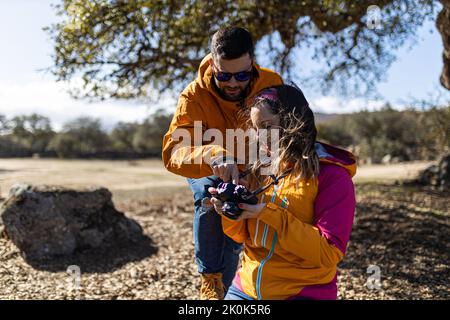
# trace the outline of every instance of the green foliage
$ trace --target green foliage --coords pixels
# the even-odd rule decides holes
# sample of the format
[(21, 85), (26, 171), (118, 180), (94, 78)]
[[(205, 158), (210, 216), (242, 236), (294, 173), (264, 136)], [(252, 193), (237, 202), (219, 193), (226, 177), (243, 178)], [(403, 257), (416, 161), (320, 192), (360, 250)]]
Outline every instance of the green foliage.
[(136, 123), (118, 122), (109, 134), (102, 127), (101, 120), (88, 117), (83, 117), (67, 122), (60, 132), (54, 132), (51, 128), (50, 119), (36, 114), (28, 116), (20, 116), (9, 119), (0, 114), (0, 157), (15, 157), (30, 156), (35, 153), (45, 156), (57, 156), (61, 158), (94, 157), (120, 158), (124, 157), (159, 156), (161, 152), (163, 135), (167, 132), (172, 116), (162, 110), (158, 110), (140, 123)]
[[(93, 157), (107, 157), (112, 158), (148, 156), (160, 156), (162, 139), (169, 126), (172, 115), (159, 110), (141, 122), (119, 122), (109, 134), (102, 128), (100, 120), (85, 117), (76, 119), (65, 124), (60, 132), (52, 132), (49, 120), (39, 115), (23, 116), (7, 119), (0, 114), (0, 123), (7, 123), (7, 129), (0, 133), (0, 157), (21, 156), (30, 156), (35, 153), (51, 156), (57, 155), (62, 158)], [(389, 155), (391, 159), (402, 161), (430, 159), (437, 159), (440, 155), (450, 151), (450, 107), (431, 107), (423, 111), (412, 109), (401, 111), (395, 110), (387, 105), (377, 112), (364, 111), (339, 116), (318, 124), (318, 139), (354, 151), (362, 161), (369, 160), (374, 163), (381, 162), (384, 156)]]
[(109, 139), (107, 134), (102, 129), (100, 120), (87, 117), (81, 117), (65, 124), (62, 131), (49, 145), (49, 149), (55, 151), (59, 157), (73, 157), (79, 154), (92, 154), (104, 151), (109, 144)]
[(133, 148), (137, 151), (141, 152), (147, 150), (156, 150), (160, 151), (162, 148), (162, 139), (168, 128), (172, 119), (172, 115), (165, 114), (163, 110), (158, 110), (153, 116), (146, 119), (138, 128), (133, 137)]
[(76, 146), (80, 144), (72, 135), (65, 133), (60, 134), (56, 135), (49, 145), (49, 149), (55, 152), (59, 158), (75, 158), (79, 153), (79, 147)]
[(115, 127), (112, 132), (110, 137), (113, 145), (112, 144), (113, 149), (119, 151), (130, 152), (134, 150), (133, 141), (134, 137), (140, 126), (139, 124), (135, 123), (119, 122)]
[(23, 147), (24, 149), (29, 150), (34, 153), (37, 153), (45, 151), (48, 144), (54, 135), (54, 131), (52, 129), (49, 118), (36, 114), (31, 115), (17, 116), (11, 119), (8, 123), (8, 127), (11, 131), (12, 140), (15, 144)]
[(7, 133), (10, 127), (9, 121), (8, 120), (5, 116), (0, 114), (0, 135)]
[(381, 162), (384, 156), (389, 155), (391, 159), (396, 159), (400, 161), (405, 161), (427, 159), (435, 159), (441, 154), (450, 151), (450, 107), (434, 107), (425, 111), (410, 110), (398, 111), (387, 105), (381, 110), (374, 112), (363, 111), (347, 115), (343, 115), (338, 118), (322, 124), (318, 127), (318, 137), (333, 144), (357, 150), (360, 159), (368, 159), (372, 162), (377, 163)]
[(318, 136), (318, 140), (324, 141), (330, 144), (338, 146), (349, 146), (355, 143), (354, 138), (346, 129), (349, 123), (349, 118), (343, 117), (338, 117), (337, 119), (329, 120), (328, 122), (322, 123), (317, 124)]
[[(382, 79), (394, 58), (395, 49), (416, 38), (416, 30), (428, 19), (434, 19), (437, 0), (422, 0), (416, 1), (394, 0), (359, 1), (341, 0), (306, 1), (240, 0), (231, 1), (223, 0), (214, 1), (200, 0), (183, 1), (161, 0), (156, 1), (140, 0), (129, 1), (119, 0), (62, 0), (55, 8), (62, 21), (47, 28), (54, 42), (54, 66), (52, 70), (58, 80), (67, 81), (81, 77), (84, 83), (83, 88), (73, 89), (72, 94), (77, 97), (124, 98), (145, 97), (172, 88), (178, 91), (195, 77), (195, 73), (202, 58), (209, 52), (208, 43), (213, 33), (224, 24), (244, 26), (252, 33), (257, 43), (268, 39), (269, 47), (262, 54), (270, 57), (273, 67), (287, 77), (291, 76), (295, 48), (313, 52), (313, 59), (325, 67), (311, 76), (328, 94), (332, 88), (342, 93), (370, 92), (378, 81)], [(369, 5), (378, 5), (382, 10), (379, 28), (367, 28), (367, 9)], [(281, 43), (274, 44), (274, 40), (279, 38)]]

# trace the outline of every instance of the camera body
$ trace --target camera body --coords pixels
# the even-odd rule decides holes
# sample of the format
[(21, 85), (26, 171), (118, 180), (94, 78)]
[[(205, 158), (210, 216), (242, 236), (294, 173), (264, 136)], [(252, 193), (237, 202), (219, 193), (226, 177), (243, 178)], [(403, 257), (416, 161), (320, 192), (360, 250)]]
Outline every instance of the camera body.
[(242, 214), (243, 210), (238, 207), (238, 203), (244, 203), (253, 205), (258, 203), (258, 198), (253, 193), (248, 190), (242, 185), (238, 185), (230, 183), (220, 182), (217, 188), (217, 198), (223, 202), (222, 209), (222, 213), (229, 218), (235, 220)]

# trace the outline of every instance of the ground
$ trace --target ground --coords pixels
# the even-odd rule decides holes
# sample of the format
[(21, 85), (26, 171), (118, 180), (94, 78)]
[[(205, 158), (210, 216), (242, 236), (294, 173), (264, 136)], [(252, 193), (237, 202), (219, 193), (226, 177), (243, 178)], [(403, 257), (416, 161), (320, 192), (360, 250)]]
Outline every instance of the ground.
[[(149, 241), (141, 245), (130, 247), (103, 248), (81, 252), (69, 258), (56, 259), (52, 263), (30, 266), (3, 232), (0, 238), (0, 299), (198, 299), (199, 278), (194, 261), (192, 231), (193, 201), (184, 179), (166, 172), (160, 161), (154, 160), (124, 161), (70, 161), (38, 159), (0, 159), (0, 197), (6, 197), (10, 186), (17, 182), (40, 184), (55, 184), (73, 187), (82, 187), (90, 185), (100, 185), (111, 189), (116, 207), (142, 226)], [(430, 164), (425, 162), (381, 166), (361, 167), (355, 178), (357, 201), (357, 210), (353, 229), (346, 256), (339, 266), (339, 299), (450, 299), (449, 280), (450, 276), (449, 249), (450, 221), (449, 217), (450, 199), (445, 193), (402, 183)], [(79, 278), (66, 270), (69, 265), (76, 265), (80, 267), (81, 274)], [(373, 280), (378, 271), (380, 276), (380, 283)]]

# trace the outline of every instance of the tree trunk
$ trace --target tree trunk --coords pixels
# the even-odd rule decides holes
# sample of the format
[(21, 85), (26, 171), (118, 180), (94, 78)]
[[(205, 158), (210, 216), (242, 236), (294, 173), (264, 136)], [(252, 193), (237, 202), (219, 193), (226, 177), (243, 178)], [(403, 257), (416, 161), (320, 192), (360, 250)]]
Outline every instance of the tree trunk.
[(443, 60), (444, 64), (442, 73), (440, 79), (442, 85), (446, 88), (450, 90), (450, 0), (440, 0), (443, 6), (442, 11), (438, 15), (436, 23), (437, 28), (442, 36), (444, 48), (443, 55)]

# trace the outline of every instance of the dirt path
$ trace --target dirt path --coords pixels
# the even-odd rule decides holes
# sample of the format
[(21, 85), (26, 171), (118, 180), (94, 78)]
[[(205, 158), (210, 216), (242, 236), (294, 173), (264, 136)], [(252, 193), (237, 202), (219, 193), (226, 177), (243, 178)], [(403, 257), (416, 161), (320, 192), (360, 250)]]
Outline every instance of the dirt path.
[[(0, 196), (5, 197), (13, 184), (18, 182), (34, 184), (50, 184), (63, 185), (69, 187), (84, 187), (94, 185), (103, 186), (109, 189), (119, 197), (135, 192), (140, 192), (146, 197), (151, 193), (156, 195), (164, 193), (174, 187), (187, 188), (185, 178), (169, 173), (165, 168), (160, 160), (115, 161), (87, 160), (26, 159), (0, 159)], [(388, 165), (360, 166), (354, 179), (355, 183), (374, 181), (392, 182), (412, 178), (421, 170), (428, 166), (431, 162), (413, 162)]]
[(426, 161), (422, 161), (418, 162), (411, 162), (394, 164), (384, 165), (373, 165), (361, 166), (357, 169), (357, 173), (353, 180), (357, 183), (362, 182), (391, 182), (398, 181), (407, 180), (415, 178), (420, 171), (423, 170), (432, 164), (434, 162)]

